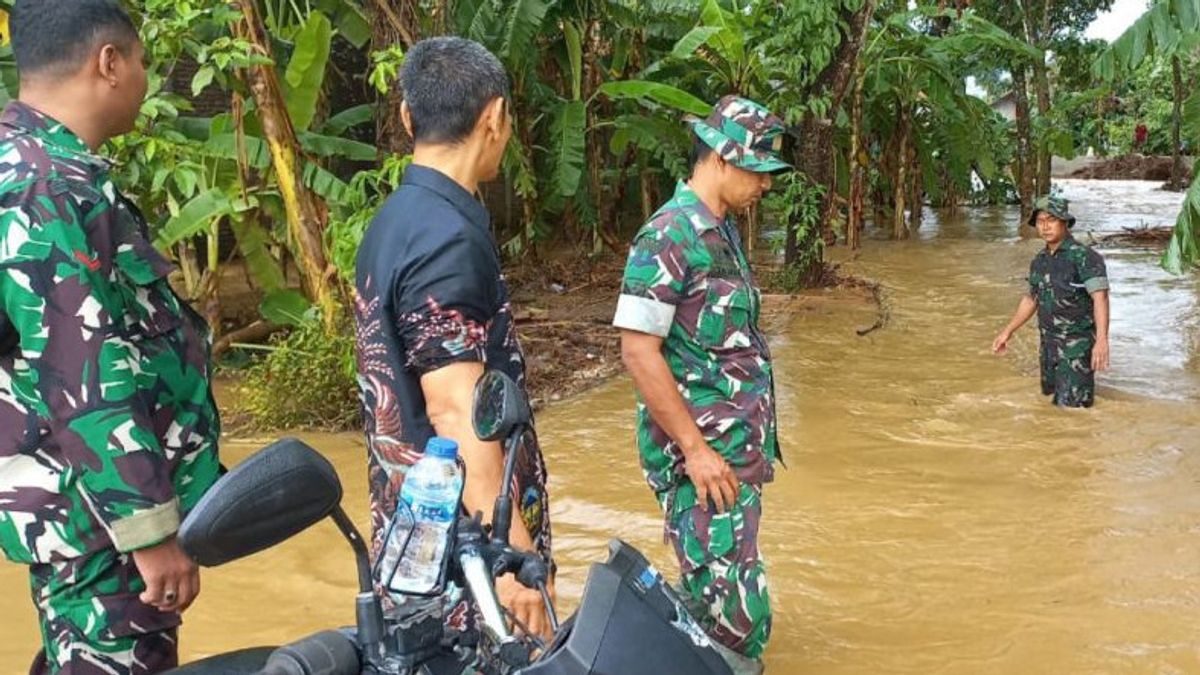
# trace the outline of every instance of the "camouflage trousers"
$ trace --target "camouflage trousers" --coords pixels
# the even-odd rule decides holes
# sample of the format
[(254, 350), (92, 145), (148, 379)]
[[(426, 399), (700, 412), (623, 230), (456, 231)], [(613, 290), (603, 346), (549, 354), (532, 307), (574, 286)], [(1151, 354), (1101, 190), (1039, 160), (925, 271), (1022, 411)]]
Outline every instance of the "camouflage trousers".
[(1091, 362), (1094, 340), (1091, 336), (1075, 337), (1059, 336), (1043, 333), (1041, 337), (1041, 381), (1043, 394), (1053, 397), (1054, 405), (1066, 407), (1091, 407), (1094, 403), (1095, 380)]
[(138, 597), (145, 587), (131, 556), (107, 549), (69, 560), (31, 566), (31, 583), (33, 599), (39, 613), (42, 647), (30, 670), (31, 675), (58, 673), (74, 675), (140, 675), (160, 672), (177, 666), (177, 628), (181, 620), (178, 613), (165, 613), (142, 603)]
[(708, 613), (695, 617), (714, 640), (734, 651), (754, 659), (760, 658), (767, 644), (771, 629), (771, 608), (764, 563), (758, 548), (758, 533), (762, 510), (761, 485), (742, 484), (736, 504), (724, 513), (711, 511), (696, 503), (694, 487), (688, 482), (675, 490), (658, 496), (667, 514), (666, 535), (673, 547), (681, 567), (681, 588), (689, 605), (704, 607)]

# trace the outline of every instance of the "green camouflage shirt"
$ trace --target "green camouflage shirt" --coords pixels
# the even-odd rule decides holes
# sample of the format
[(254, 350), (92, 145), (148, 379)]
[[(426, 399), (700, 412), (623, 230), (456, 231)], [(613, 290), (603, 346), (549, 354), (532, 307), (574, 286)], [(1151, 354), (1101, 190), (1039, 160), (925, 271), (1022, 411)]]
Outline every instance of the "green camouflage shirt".
[(1092, 293), (1109, 289), (1105, 262), (1101, 255), (1068, 235), (1053, 254), (1047, 246), (1032, 260), (1029, 277), (1029, 294), (1038, 301), (1039, 326), (1044, 335), (1059, 337), (1095, 336), (1095, 323)]
[[(707, 442), (731, 464), (740, 481), (759, 485), (773, 479), (773, 463), (778, 455), (772, 369), (767, 341), (758, 327), (761, 295), (753, 283), (732, 217), (720, 222), (685, 183), (680, 182), (672, 199), (637, 233), (628, 261), (614, 322), (616, 327), (664, 337), (663, 352), (684, 402)], [(671, 491), (686, 481), (681, 451), (675, 442), (657, 425), (639, 396), (637, 415), (637, 435), (642, 467), (652, 488), (657, 492)], [(686, 500), (676, 505), (684, 509)]]
[(91, 154), (83, 142), (61, 124), (16, 101), (0, 115), (0, 334), (0, 447), (0, 547), (11, 560), (26, 563), (64, 560), (105, 548), (129, 551), (156, 544), (176, 532), (182, 513), (193, 506), (218, 475), (217, 445), (219, 424), (209, 385), (209, 336), (203, 321), (176, 297), (166, 278), (173, 266), (149, 245), (141, 212), (117, 192), (105, 161)]

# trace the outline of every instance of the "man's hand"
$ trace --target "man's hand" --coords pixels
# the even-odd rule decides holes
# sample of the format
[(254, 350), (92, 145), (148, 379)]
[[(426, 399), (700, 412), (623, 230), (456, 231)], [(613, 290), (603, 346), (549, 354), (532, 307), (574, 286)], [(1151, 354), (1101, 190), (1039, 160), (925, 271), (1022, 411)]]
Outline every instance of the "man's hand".
[[(542, 597), (539, 591), (527, 588), (519, 583), (514, 575), (508, 574), (496, 580), (497, 595), (502, 605), (506, 608), (534, 635), (546, 640), (553, 638), (553, 632), (546, 614)], [(556, 601), (553, 581), (547, 586), (552, 602)]]
[(685, 471), (696, 489), (698, 503), (706, 508), (710, 497), (716, 505), (718, 512), (722, 513), (736, 504), (739, 490), (739, 483), (730, 466), (720, 455), (705, 444), (685, 457)]
[(142, 602), (165, 612), (183, 612), (190, 606), (200, 591), (199, 568), (180, 548), (174, 536), (167, 540), (154, 546), (134, 551), (132, 555), (135, 564), (147, 587), (140, 597)]
[(1007, 351), (1007, 344), (1013, 335), (1007, 331), (1002, 331), (995, 339), (992, 346), (992, 350), (994, 354), (1001, 355)]
[(1093, 348), (1091, 364), (1094, 371), (1104, 371), (1109, 368), (1110, 360), (1110, 348), (1108, 339), (1106, 337), (1099, 338)]

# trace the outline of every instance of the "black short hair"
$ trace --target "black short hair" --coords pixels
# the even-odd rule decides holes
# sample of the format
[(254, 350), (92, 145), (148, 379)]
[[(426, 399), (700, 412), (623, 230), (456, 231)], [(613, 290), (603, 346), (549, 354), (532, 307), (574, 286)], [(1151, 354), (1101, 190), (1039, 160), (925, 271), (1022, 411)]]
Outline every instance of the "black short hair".
[(18, 72), (22, 77), (49, 72), (65, 74), (74, 72), (99, 43), (112, 43), (127, 56), (140, 38), (131, 18), (116, 0), (16, 0), (9, 21), (11, 41)]
[(418, 142), (444, 144), (460, 142), (470, 135), (486, 106), (496, 98), (509, 99), (509, 82), (503, 66), (495, 56), (479, 43), (460, 37), (436, 37), (419, 41), (406, 54), (400, 77), (404, 99), (410, 110), (414, 139)]
[(689, 175), (694, 175), (696, 166), (706, 160), (710, 155), (714, 154), (714, 150), (698, 136), (692, 133), (692, 146), (689, 152), (688, 163), (688, 167)]

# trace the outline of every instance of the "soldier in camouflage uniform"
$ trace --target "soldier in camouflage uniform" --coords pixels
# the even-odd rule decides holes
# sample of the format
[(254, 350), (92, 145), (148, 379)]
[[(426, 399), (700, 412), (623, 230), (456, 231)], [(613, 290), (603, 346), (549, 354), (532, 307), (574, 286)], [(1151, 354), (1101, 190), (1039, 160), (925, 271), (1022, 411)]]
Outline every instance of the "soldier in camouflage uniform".
[(30, 672), (150, 674), (176, 665), (179, 617), (199, 591), (199, 571), (174, 540), (182, 516), (217, 479), (218, 418), (209, 387), (208, 332), (204, 322), (175, 295), (166, 278), (173, 267), (150, 246), (142, 214), (114, 187), (109, 163), (92, 153), (110, 137), (131, 130), (147, 88), (142, 49), (134, 26), (114, 0), (55, 0), (51, 10), (43, 0), (18, 0), (11, 16), (12, 40), (21, 80), (21, 97), (0, 114), (0, 547), (11, 561), (31, 566), (32, 596), (41, 620), (42, 649)]
[(785, 130), (781, 121), (757, 103), (732, 96), (722, 99), (708, 118), (689, 122), (694, 133), (691, 177), (637, 234), (628, 261), (614, 323), (622, 332), (622, 354), (638, 388), (637, 437), (643, 471), (665, 514), (667, 535), (681, 564), (683, 595), (704, 609), (698, 617), (717, 643), (752, 660), (760, 659), (770, 634), (771, 612), (764, 566), (757, 542), (763, 485), (773, 479), (773, 465), (778, 456), (773, 377), (769, 348), (759, 327), (760, 293), (754, 285), (732, 213), (756, 203), (771, 185), (771, 174), (791, 168), (777, 157)]
[(1094, 372), (1108, 368), (1109, 357), (1109, 287), (1104, 260), (1100, 254), (1076, 241), (1069, 233), (1075, 222), (1066, 199), (1044, 197), (1038, 201), (1029, 224), (1037, 229), (1046, 246), (1031, 263), (1028, 294), (1023, 298), (1011, 322), (994, 341), (993, 351), (1003, 353), (1012, 334), (1037, 313), (1039, 320), (1041, 343), (1041, 379), (1043, 394), (1052, 396), (1054, 404), (1065, 407), (1091, 407), (1094, 403)]

